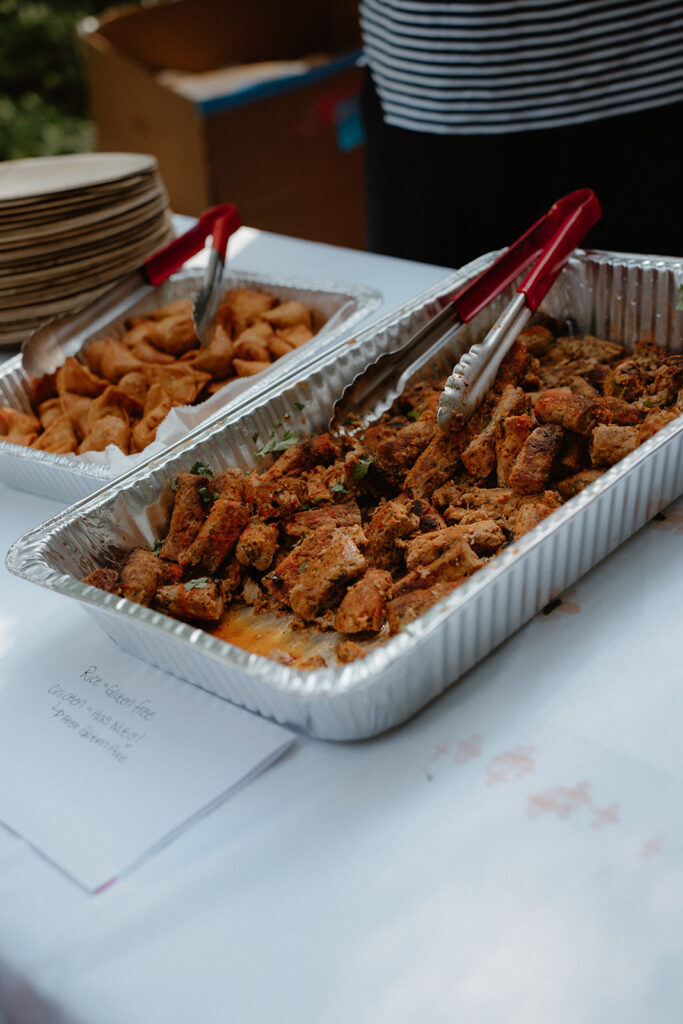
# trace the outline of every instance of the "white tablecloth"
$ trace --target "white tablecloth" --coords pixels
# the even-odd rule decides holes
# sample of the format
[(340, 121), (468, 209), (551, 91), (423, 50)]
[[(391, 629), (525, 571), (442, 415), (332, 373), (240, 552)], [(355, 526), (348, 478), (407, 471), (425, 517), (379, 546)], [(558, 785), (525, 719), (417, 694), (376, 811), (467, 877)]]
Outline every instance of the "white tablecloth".
[[(0, 828), (0, 1020), (14, 1024), (227, 1024), (371, 1024), (565, 1024), (679, 1024), (683, 1014), (683, 648), (680, 620), (683, 603), (683, 501), (679, 500), (567, 592), (556, 609), (539, 615), (410, 723), (371, 742), (336, 745), (302, 739), (285, 758), (103, 894), (89, 896), (10, 831)], [(443, 278), (446, 271), (242, 229), (235, 264), (242, 269), (368, 282), (385, 293), (381, 315)], [(0, 622), (0, 714), (3, 679), (34, 675), (59, 662), (60, 645), (96, 628), (77, 604), (13, 578), (2, 567)], [(59, 509), (56, 502), (0, 488), (2, 551), (21, 534)], [(3, 786), (12, 786), (11, 768), (0, 753)], [(131, 657), (131, 676), (143, 666)]]

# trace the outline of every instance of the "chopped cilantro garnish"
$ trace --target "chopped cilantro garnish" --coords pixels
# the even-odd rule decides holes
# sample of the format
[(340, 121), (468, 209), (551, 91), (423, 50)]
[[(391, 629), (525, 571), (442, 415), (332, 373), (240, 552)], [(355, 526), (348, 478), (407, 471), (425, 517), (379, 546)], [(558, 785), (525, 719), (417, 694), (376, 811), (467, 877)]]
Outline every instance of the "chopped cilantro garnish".
[(201, 475), (213, 478), (214, 475), (212, 470), (201, 461), (196, 461), (192, 466), (189, 471), (192, 475)]
[(208, 577), (201, 577), (189, 581), (184, 584), (184, 588), (187, 593), (194, 589), (203, 589), (207, 587), (208, 583)]
[(176, 492), (177, 490), (178, 483), (177, 478), (169, 478), (169, 484), (172, 490), (172, 491)]
[(280, 440), (273, 436), (269, 440), (263, 447), (255, 452), (256, 457), (261, 458), (272, 452), (278, 453), (286, 451), (290, 447), (296, 444), (299, 440), (298, 435), (294, 430), (288, 429)]
[(283, 426), (281, 422), (277, 422), (273, 424), (273, 432)]
[(352, 471), (352, 479), (355, 481), (362, 479), (367, 475), (370, 466), (374, 461), (374, 457), (370, 452), (361, 456)]
[(419, 419), (421, 415), (422, 411), (414, 408), (407, 413), (407, 417), (412, 420), (415, 421)]
[(653, 405), (651, 401), (646, 399), (642, 401), (643, 406), (649, 408)]
[(297, 401), (293, 403), (293, 407), (298, 411), (302, 411), (305, 407), (304, 403), (302, 403)]
[(216, 499), (217, 495), (210, 493), (207, 487), (203, 486), (198, 489), (198, 493), (202, 500), (206, 504), (210, 504)]
[(163, 546), (164, 540), (158, 537), (154, 542), (150, 550), (154, 553), (158, 554)]
[(331, 485), (329, 490), (333, 493), (338, 494), (345, 496), (349, 494), (349, 492), (346, 488), (343, 483), (339, 482)]

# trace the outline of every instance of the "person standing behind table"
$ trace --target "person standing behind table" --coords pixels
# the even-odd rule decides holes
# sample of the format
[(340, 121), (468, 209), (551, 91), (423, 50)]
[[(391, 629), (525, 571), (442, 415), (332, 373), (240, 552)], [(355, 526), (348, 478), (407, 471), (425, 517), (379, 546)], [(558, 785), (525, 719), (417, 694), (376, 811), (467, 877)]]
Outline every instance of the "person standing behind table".
[(360, 14), (367, 71), (362, 103), (366, 142), (368, 248), (375, 252), (449, 266), (459, 266), (480, 254), (508, 245), (559, 197), (577, 188), (592, 187), (601, 202), (604, 216), (585, 239), (590, 247), (666, 255), (683, 255), (683, 186), (679, 149), (683, 131), (683, 2), (667, 0), (576, 2), (572, 0), (464, 3), (435, 0), (360, 0)]

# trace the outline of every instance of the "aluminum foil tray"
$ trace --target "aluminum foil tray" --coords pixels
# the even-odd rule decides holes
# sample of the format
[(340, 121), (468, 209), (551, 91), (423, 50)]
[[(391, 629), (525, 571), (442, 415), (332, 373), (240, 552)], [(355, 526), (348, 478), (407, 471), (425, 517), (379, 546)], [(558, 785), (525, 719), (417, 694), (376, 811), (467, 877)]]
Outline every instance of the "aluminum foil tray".
[[(267, 290), (282, 300), (296, 299), (311, 307), (318, 331), (312, 340), (274, 363), (272, 368), (256, 376), (235, 381), (208, 402), (204, 422), (209, 423), (222, 413), (216, 408), (229, 403), (231, 408), (241, 408), (241, 402), (278, 385), (281, 375), (291, 369), (302, 367), (343, 336), (348, 337), (352, 327), (373, 312), (381, 302), (381, 294), (368, 286), (227, 272), (223, 281), (225, 289), (244, 286)], [(69, 504), (108, 484), (122, 473), (107, 466), (89, 463), (83, 458), (70, 455), (57, 455), (7, 443), (0, 440), (0, 479), (7, 485), (56, 499)], [(174, 300), (194, 295), (204, 276), (198, 260), (191, 267), (179, 272), (157, 289), (147, 285), (125, 302), (111, 308), (105, 316), (75, 337), (82, 345), (102, 337), (120, 337), (124, 331), (123, 322), (128, 315), (142, 314)], [(0, 404), (30, 412), (29, 382), (19, 355), (0, 366)], [(145, 452), (125, 458), (135, 467), (146, 461)], [(201, 405), (192, 407), (192, 416), (202, 409)]]
[[(255, 396), (237, 413), (197, 434), (189, 448), (153, 461), (123, 483), (79, 503), (23, 537), (11, 548), (6, 563), (14, 574), (79, 600), (102, 628), (126, 650), (213, 693), (277, 721), (320, 738), (343, 740), (370, 737), (402, 722), (436, 696), (683, 491), (683, 417), (671, 423), (481, 569), (473, 577), (390, 640), (353, 663), (303, 672), (233, 646), (198, 629), (80, 583), (80, 577), (133, 545), (149, 544), (166, 529), (171, 495), (168, 480), (196, 458), (217, 469), (255, 464), (253, 434), (266, 437), (282, 423), (298, 424), (301, 432), (323, 430), (339, 391), (371, 358), (396, 346), (435, 309), (454, 284), (452, 277), (443, 282), (440, 297), (432, 292), (359, 336), (358, 344), (339, 347), (308, 367), (306, 380), (292, 381), (280, 394)], [(548, 311), (575, 324), (576, 329), (631, 344), (644, 336), (673, 351), (683, 350), (683, 316), (673, 313), (683, 262), (592, 252), (572, 257), (547, 300)], [(465, 346), (477, 340), (498, 311), (499, 304), (482, 312), (468, 329), (450, 334), (438, 358), (445, 373)], [(480, 260), (470, 270), (482, 269)]]

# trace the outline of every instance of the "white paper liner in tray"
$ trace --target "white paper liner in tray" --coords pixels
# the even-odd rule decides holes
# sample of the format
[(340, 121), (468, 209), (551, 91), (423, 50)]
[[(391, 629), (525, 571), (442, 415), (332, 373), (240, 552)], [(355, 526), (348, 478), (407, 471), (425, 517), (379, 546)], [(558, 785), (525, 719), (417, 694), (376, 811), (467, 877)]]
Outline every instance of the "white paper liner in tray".
[[(294, 366), (303, 371), (306, 364), (335, 342), (342, 333), (347, 338), (355, 325), (377, 308), (382, 295), (371, 287), (327, 281), (312, 281), (229, 272), (223, 279), (223, 288), (250, 287), (268, 291), (282, 301), (299, 300), (312, 310), (316, 334), (309, 342), (275, 361), (270, 368), (255, 376), (234, 380), (200, 405), (173, 408), (159, 427), (156, 438), (142, 453), (126, 455), (113, 444), (102, 452), (87, 452), (81, 455), (56, 455), (0, 441), (0, 479), (9, 485), (70, 503), (143, 464), (173, 444), (182, 441), (194, 429), (220, 415), (242, 396), (277, 387), (279, 378)], [(104, 337), (121, 337), (124, 332), (124, 319), (130, 315), (141, 315), (172, 301), (194, 295), (202, 282), (203, 272), (195, 260), (192, 267), (179, 272), (158, 288), (144, 287), (139, 294), (112, 308), (104, 320), (82, 334), (82, 344)], [(0, 367), (0, 403), (29, 412), (28, 383), (18, 356)]]
[[(404, 721), (442, 691), (683, 491), (683, 416), (672, 422), (496, 557), (470, 579), (387, 642), (369, 649), (364, 659), (305, 672), (229, 644), (199, 629), (79, 582), (86, 573), (139, 543), (148, 544), (165, 532), (172, 496), (168, 480), (197, 458), (218, 471), (226, 466), (251, 467), (260, 440), (296, 421), (300, 433), (324, 430), (334, 401), (343, 388), (369, 361), (401, 344), (438, 307), (452, 285), (450, 278), (438, 294), (431, 292), (360, 335), (357, 344), (324, 354), (308, 367), (307, 381), (291, 379), (279, 395), (252, 397), (238, 413), (197, 432), (188, 446), (168, 452), (118, 484), (58, 515), (19, 540), (8, 553), (7, 565), (16, 575), (79, 600), (102, 628), (128, 651), (224, 698), (317, 737), (340, 740), (370, 737)], [(674, 313), (676, 296), (683, 273), (683, 262), (607, 253), (585, 253), (573, 257), (545, 302), (549, 313), (575, 323), (578, 331), (622, 341), (628, 347), (640, 338), (649, 338), (671, 351), (683, 351), (683, 316)], [(480, 338), (506, 301), (506, 296), (481, 313), (466, 330), (451, 332), (427, 373), (448, 371), (464, 347)]]

